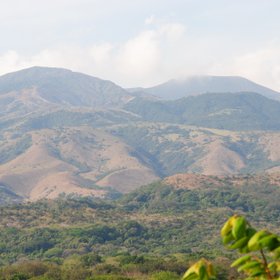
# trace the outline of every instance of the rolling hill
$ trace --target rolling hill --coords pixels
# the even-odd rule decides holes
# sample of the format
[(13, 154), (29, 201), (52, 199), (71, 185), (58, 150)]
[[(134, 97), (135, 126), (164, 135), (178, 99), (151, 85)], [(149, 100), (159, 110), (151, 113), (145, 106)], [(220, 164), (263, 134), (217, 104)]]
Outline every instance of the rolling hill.
[(255, 93), (242, 92), (236, 93), (212, 93), (176, 100), (162, 101), (145, 94), (130, 93), (111, 82), (63, 69), (36, 67), (1, 76), (0, 78), (0, 170), (1, 202), (8, 202), (46, 198), (53, 198), (63, 195), (88, 195), (96, 197), (116, 197), (123, 193), (132, 191), (141, 186), (177, 173), (198, 173), (206, 175), (225, 175), (280, 171), (280, 154), (278, 149), (280, 142), (280, 103)]

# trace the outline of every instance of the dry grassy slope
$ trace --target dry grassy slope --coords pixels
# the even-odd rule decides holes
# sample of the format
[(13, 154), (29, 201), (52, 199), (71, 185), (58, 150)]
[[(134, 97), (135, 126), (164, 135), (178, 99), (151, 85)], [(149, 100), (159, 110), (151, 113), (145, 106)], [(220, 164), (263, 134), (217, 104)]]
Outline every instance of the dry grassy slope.
[[(143, 123), (132, 125), (144, 131), (142, 142), (147, 144), (158, 153), (158, 146), (162, 156), (156, 163), (151, 161), (148, 154), (139, 154), (135, 145), (125, 143), (125, 139), (112, 135), (111, 131), (116, 131), (125, 125), (114, 126), (104, 129), (98, 129), (87, 126), (37, 130), (26, 133), (31, 136), (31, 145), (20, 154), (6, 160), (0, 166), (0, 183), (11, 188), (17, 193), (29, 199), (34, 200), (44, 197), (51, 198), (57, 197), (61, 193), (75, 193), (81, 195), (105, 196), (108, 191), (105, 187), (112, 187), (121, 192), (128, 192), (142, 185), (147, 184), (159, 179), (156, 173), (154, 164), (164, 164), (168, 167), (174, 163), (163, 157), (167, 154), (172, 155), (176, 153), (183, 159), (193, 156), (194, 161), (181, 168), (188, 173), (198, 172), (205, 175), (193, 177), (189, 175), (178, 175), (165, 180), (176, 180), (171, 184), (179, 185), (186, 181), (189, 187), (203, 186), (205, 181), (211, 181), (214, 185), (220, 183), (221, 177), (203, 177), (207, 175), (223, 175), (236, 174), (244, 169), (255, 155), (251, 154), (251, 149), (247, 154), (231, 147), (235, 143), (238, 147), (245, 146), (253, 142), (257, 150), (263, 151), (267, 159), (276, 163), (268, 171), (272, 172), (279, 171), (280, 153), (279, 154), (280, 133), (260, 132), (245, 133), (222, 130), (201, 128), (186, 126), (177, 126), (176, 130), (168, 129), (168, 124), (147, 124)], [(0, 140), (1, 153), (5, 151), (13, 150), (16, 142), (22, 136), (14, 131), (6, 131)], [(130, 135), (136, 132), (131, 130)]]
[[(186, 141), (190, 143), (188, 150), (184, 150), (187, 152), (186, 157), (190, 154), (195, 154), (197, 149), (202, 149), (196, 156), (194, 163), (187, 167), (186, 171), (194, 172), (198, 169), (200, 173), (207, 175), (217, 175), (237, 173), (245, 166), (244, 160), (245, 161), (244, 157), (237, 152), (231, 149), (227, 145), (227, 141), (229, 137), (235, 142), (240, 136), (232, 132), (223, 132), (222, 136), (220, 131), (211, 131), (211, 134), (209, 134), (203, 129), (196, 129), (190, 132), (189, 139), (181, 139), (181, 141)], [(227, 140), (224, 139), (228, 136)], [(180, 137), (178, 139), (180, 142)]]
[[(200, 169), (202, 174), (209, 175), (217, 175), (234, 174), (246, 169), (247, 165), (252, 165), (254, 160), (256, 162), (257, 151), (264, 155), (265, 159), (266, 160), (277, 166), (259, 171), (275, 171), (279, 170), (280, 160), (280, 154), (279, 150), (280, 140), (280, 132), (266, 132), (256, 131), (247, 133), (241, 132), (236, 132), (213, 129), (214, 130), (208, 129), (212, 134), (204, 143), (204, 154), (195, 162), (194, 166)], [(246, 148), (242, 149), (242, 147), (245, 147), (249, 145), (255, 146), (255, 152), (250, 151), (246, 152)], [(235, 144), (241, 148), (242, 152), (237, 149), (231, 148), (232, 144)], [(194, 143), (198, 141), (194, 139)]]
[[(143, 165), (135, 158), (130, 155), (130, 148), (121, 142), (116, 138), (100, 130), (87, 127), (82, 127), (78, 128), (67, 128), (60, 130), (41, 130), (34, 132), (30, 132), (32, 139), (32, 144), (26, 151), (12, 160), (0, 166), (0, 182), (9, 187), (19, 194), (32, 200), (35, 200), (43, 197), (52, 198), (56, 197), (61, 193), (73, 193), (84, 195), (104, 196), (107, 191), (101, 188), (94, 188), (94, 184), (103, 187), (111, 186), (116, 189), (124, 192), (157, 179), (159, 178), (148, 168)], [(138, 179), (133, 180), (134, 176), (130, 174), (137, 174)], [(133, 177), (126, 182), (123, 180), (130, 177)], [(6, 132), (6, 137), (9, 137)]]
[[(170, 124), (143, 124), (137, 125), (141, 129), (146, 131), (146, 135), (143, 135), (143, 143), (151, 141), (151, 150), (157, 150), (153, 155), (161, 153), (162, 157), (158, 159), (160, 164), (167, 166), (173, 164), (163, 159), (165, 154), (178, 153), (186, 158), (193, 158), (194, 162), (183, 167), (183, 172), (196, 173), (200, 173), (206, 175), (218, 175), (237, 174), (241, 172), (263, 172), (273, 172), (280, 171), (280, 152), (279, 148), (280, 142), (280, 132), (268, 132), (260, 131), (242, 132), (203, 128), (181, 125), (174, 125), (179, 128), (178, 132), (169, 131)], [(255, 170), (251, 171), (252, 167), (256, 163), (260, 165)], [(262, 166), (263, 160), (268, 162)], [(110, 131), (118, 130), (116, 127)], [(159, 148), (162, 144), (163, 148)]]
[[(177, 125), (153, 123), (143, 123), (134, 127), (130, 126), (116, 127), (110, 130), (120, 135), (124, 140), (129, 137), (129, 143), (133, 146), (139, 145), (158, 160), (164, 170), (168, 173), (199, 173), (209, 175), (215, 175), (234, 174), (242, 172), (257, 172), (279, 170), (280, 162), (280, 154), (279, 150), (280, 138), (280, 132), (270, 132), (258, 131), (242, 132), (203, 128), (183, 125)], [(182, 163), (181, 170), (175, 172), (169, 168), (172, 165), (176, 165), (179, 161)], [(133, 133), (138, 136), (131, 137)], [(131, 131), (129, 135), (126, 131)]]
[(88, 191), (81, 188), (80, 182), (73, 176), (77, 170), (75, 167), (55, 157), (52, 153), (49, 147), (48, 139), (52, 135), (52, 131), (41, 131), (41, 133), (32, 133), (32, 146), (16, 158), (0, 166), (0, 179), (3, 184), (8, 186), (17, 193), (32, 200), (35, 200), (44, 197), (53, 198), (59, 195), (59, 193), (74, 193), (101, 196), (105, 193), (101, 191), (92, 190)]
[(80, 165), (86, 170), (79, 174), (82, 178), (91, 180), (97, 185), (103, 187), (110, 186), (122, 192), (126, 192), (155, 180), (159, 179), (152, 170), (141, 163), (136, 157), (132, 156), (133, 149), (127, 145), (118, 138), (109, 134), (101, 129), (95, 129), (87, 127), (77, 128), (68, 129), (67, 134), (63, 136), (65, 141), (67, 141), (67, 145), (62, 142), (58, 143), (56, 147), (60, 150), (61, 156), (65, 161), (70, 162), (74, 160), (76, 165)]
[(57, 108), (57, 105), (46, 100), (39, 95), (36, 87), (31, 87), (33, 88), (28, 88), (17, 91), (13, 91), (0, 94), (0, 102), (1, 118), (9, 118), (27, 116), (34, 112), (42, 109), (45, 111), (53, 110)]

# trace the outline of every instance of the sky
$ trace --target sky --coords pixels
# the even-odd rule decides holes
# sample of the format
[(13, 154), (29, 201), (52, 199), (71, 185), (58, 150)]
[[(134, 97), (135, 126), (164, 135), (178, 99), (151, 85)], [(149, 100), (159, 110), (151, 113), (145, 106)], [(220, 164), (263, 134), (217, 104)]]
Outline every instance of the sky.
[(0, 75), (33, 66), (62, 67), (112, 81), (124, 87), (152, 86), (174, 78), (183, 78), (196, 75), (232, 75), (243, 76), (280, 92), (280, 0), (274, 0), (47, 0), (0, 0), (0, 33), (1, 37), (0, 52)]

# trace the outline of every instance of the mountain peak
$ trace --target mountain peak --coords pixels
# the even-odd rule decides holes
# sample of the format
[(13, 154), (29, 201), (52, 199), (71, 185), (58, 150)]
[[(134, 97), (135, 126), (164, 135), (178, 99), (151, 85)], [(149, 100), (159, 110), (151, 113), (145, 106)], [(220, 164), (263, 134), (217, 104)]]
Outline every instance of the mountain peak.
[(280, 100), (280, 93), (268, 88), (258, 84), (240, 76), (220, 76), (200, 75), (198, 76), (192, 76), (184, 78), (178, 79), (174, 79), (167, 81), (167, 82), (150, 88), (144, 89), (145, 92), (156, 96), (161, 98), (166, 99), (172, 100), (193, 95), (198, 95), (206, 93), (225, 93), (248, 92), (255, 92), (265, 96), (265, 97), (277, 100)]
[(33, 67), (26, 68), (13, 72), (7, 73), (0, 77), (0, 79), (14, 76), (18, 76), (26, 78), (27, 77), (32, 75), (36, 75), (40, 74), (42, 75), (64, 73), (62, 74), (69, 73), (73, 73), (73, 71), (65, 68), (52, 67), (38, 66), (31, 66)]
[(0, 94), (4, 94), (10, 92), (16, 92), (29, 89), (36, 89), (37, 94), (46, 101), (58, 104), (67, 104), (73, 106), (100, 107), (119, 107), (132, 98), (124, 89), (110, 81), (107, 81), (94, 77), (62, 68), (58, 68), (34, 66), (26, 69), (4, 75), (0, 77)]

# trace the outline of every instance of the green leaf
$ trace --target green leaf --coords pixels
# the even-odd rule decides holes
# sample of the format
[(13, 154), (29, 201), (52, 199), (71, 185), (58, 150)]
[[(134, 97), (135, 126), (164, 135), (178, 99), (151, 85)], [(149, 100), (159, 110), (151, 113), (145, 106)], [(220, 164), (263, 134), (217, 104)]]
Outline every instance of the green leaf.
[(247, 261), (251, 259), (251, 256), (247, 255), (242, 257), (241, 257), (234, 261), (231, 265), (231, 267), (239, 266), (239, 265), (243, 264)]
[(237, 221), (238, 217), (239, 216), (235, 215), (231, 217), (230, 217), (224, 225), (221, 230), (221, 236), (223, 237), (227, 235), (231, 232), (233, 225), (236, 219)]
[(224, 245), (226, 245), (232, 241), (234, 240), (234, 238), (231, 232), (229, 234), (223, 237), (222, 241)]
[(250, 250), (249, 250), (247, 245), (241, 248), (239, 248), (239, 252), (243, 254), (246, 254), (250, 252)]
[(257, 268), (255, 269), (250, 272), (250, 276), (252, 277), (261, 276), (259, 275), (264, 275), (265, 274), (265, 270), (260, 268)]
[(239, 239), (245, 235), (246, 225), (246, 221), (244, 217), (238, 217), (233, 223), (232, 234), (234, 238), (238, 240)]
[(184, 275), (182, 279), (183, 280), (198, 280), (198, 277), (196, 273), (193, 272), (187, 275)]
[(265, 237), (260, 240), (259, 243), (260, 243), (262, 247), (266, 247), (271, 251), (278, 247), (280, 244), (278, 241), (277, 236), (277, 235), (272, 234), (270, 235)]
[(203, 265), (201, 265), (199, 269), (199, 279), (204, 280), (205, 278), (208, 279), (207, 274), (206, 267)]
[(250, 261), (238, 268), (238, 272), (253, 268), (258, 267), (262, 266), (261, 265), (258, 261)]
[(274, 256), (276, 259), (280, 257), (280, 247), (277, 247), (277, 248), (273, 250)]
[(213, 268), (211, 263), (204, 259), (201, 259), (201, 260), (192, 265), (186, 272), (183, 277), (183, 280), (208, 280), (213, 279), (213, 280), (217, 279), (215, 277)]
[(270, 233), (266, 231), (262, 230), (263, 231), (259, 231), (254, 234), (251, 238), (248, 243), (248, 247), (250, 251), (255, 251), (261, 249), (261, 244), (259, 242), (261, 239), (269, 235)]
[(257, 231), (253, 228), (249, 227), (251, 228), (247, 228), (246, 231), (246, 235), (251, 238)]
[(242, 248), (246, 246), (250, 238), (246, 236), (237, 241), (228, 248), (232, 249), (237, 249)]

